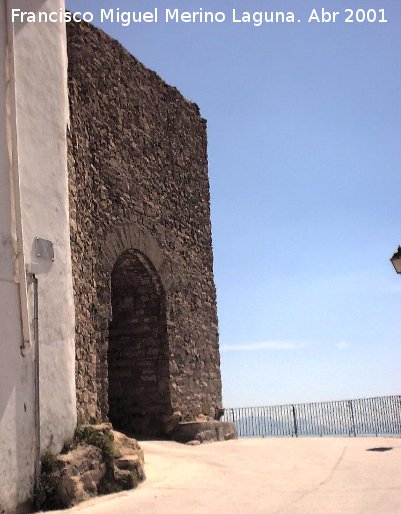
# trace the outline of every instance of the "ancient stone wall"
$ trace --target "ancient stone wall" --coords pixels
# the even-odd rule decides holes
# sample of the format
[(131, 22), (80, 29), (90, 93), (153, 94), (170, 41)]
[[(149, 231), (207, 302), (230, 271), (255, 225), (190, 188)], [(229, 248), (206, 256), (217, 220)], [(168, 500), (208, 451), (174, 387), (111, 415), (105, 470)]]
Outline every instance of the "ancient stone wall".
[[(76, 312), (76, 369), (78, 413), (81, 420), (106, 419), (109, 413), (109, 337), (119, 348), (119, 356), (113, 356), (114, 362), (135, 359), (146, 361), (153, 354), (156, 361), (136, 371), (132, 368), (127, 374), (143, 374), (132, 379), (126, 394), (150, 381), (150, 404), (160, 402), (161, 415), (181, 412), (184, 420), (191, 420), (202, 414), (217, 418), (221, 404), (221, 387), (215, 288), (212, 271), (212, 255), (207, 158), (206, 122), (201, 117), (198, 108), (131, 56), (120, 44), (91, 25), (68, 24), (69, 87), (71, 116), (68, 159), (70, 184), (71, 238)], [(112, 278), (118, 273), (122, 262), (130, 256), (135, 262), (130, 272), (125, 273), (128, 295), (112, 302)], [(125, 318), (132, 331), (138, 330), (138, 337), (128, 338), (125, 344), (112, 338), (125, 330), (118, 320), (117, 306), (121, 300), (127, 307), (136, 297), (140, 303), (126, 310)], [(119, 375), (118, 368), (112, 367), (111, 375), (114, 391), (123, 384), (120, 380), (129, 367)], [(113, 296), (124, 290), (122, 274), (113, 287)], [(148, 301), (151, 313), (139, 312)], [(140, 282), (147, 283), (148, 292), (143, 290)], [(139, 269), (149, 270), (140, 276)], [(139, 329), (140, 319), (146, 326)]]

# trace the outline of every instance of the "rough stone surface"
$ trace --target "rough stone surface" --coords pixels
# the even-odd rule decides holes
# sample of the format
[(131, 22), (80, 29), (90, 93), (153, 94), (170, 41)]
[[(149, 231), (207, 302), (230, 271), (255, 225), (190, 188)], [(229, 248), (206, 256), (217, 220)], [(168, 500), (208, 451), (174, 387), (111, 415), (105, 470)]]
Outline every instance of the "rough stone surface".
[[(157, 435), (164, 429), (159, 412), (168, 412), (170, 404), (169, 381), (169, 359), (165, 318), (163, 309), (162, 286), (156, 274), (137, 251), (132, 250), (124, 253), (118, 258), (112, 273), (112, 292), (113, 320), (110, 325), (108, 357), (109, 367), (109, 419), (121, 429), (130, 431), (133, 427), (140, 434)], [(135, 427), (131, 426), (135, 418)]]
[(128, 456), (132, 456), (136, 457), (142, 466), (144, 465), (144, 455), (142, 450), (140, 446), (136, 440), (128, 437), (124, 434), (114, 430), (112, 431), (114, 442), (114, 455), (117, 459), (124, 458)]
[(82, 443), (67, 453), (56, 456), (56, 470), (53, 474), (53, 479), (57, 486), (55, 492), (54, 503), (63, 507), (69, 507), (96, 495), (127, 489), (137, 484), (145, 479), (143, 452), (137, 441), (111, 429), (110, 424), (90, 425), (91, 430), (110, 434), (113, 440), (113, 457), (110, 461), (99, 448), (90, 444)]
[(179, 423), (170, 434), (171, 438), (177, 441), (192, 445), (199, 443), (222, 441), (237, 439), (237, 433), (235, 424), (231, 422), (211, 421), (201, 421), (197, 422), (187, 422)]
[(68, 23), (67, 27), (69, 64), (70, 126), (68, 141), (71, 239), (76, 313), (76, 374), (78, 413), (81, 421), (112, 419), (115, 427), (128, 432), (152, 435), (171, 430), (179, 420), (190, 421), (201, 415), (217, 419), (221, 412), (221, 385), (215, 286), (214, 282), (209, 200), (206, 124), (197, 107), (131, 56), (122, 46), (99, 30), (86, 24)]
[(78, 445), (78, 447), (67, 454), (57, 456), (57, 462), (59, 469), (59, 483), (56, 492), (57, 499), (63, 507), (68, 507), (98, 494), (98, 487), (106, 472), (106, 466), (100, 449), (90, 445)]

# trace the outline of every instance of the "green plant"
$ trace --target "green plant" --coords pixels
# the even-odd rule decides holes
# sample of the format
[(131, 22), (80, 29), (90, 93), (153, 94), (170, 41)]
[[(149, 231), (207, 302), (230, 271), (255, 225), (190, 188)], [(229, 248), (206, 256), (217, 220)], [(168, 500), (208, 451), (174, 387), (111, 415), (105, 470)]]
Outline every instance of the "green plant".
[(107, 466), (110, 466), (112, 464), (114, 457), (114, 440), (113, 435), (109, 432), (97, 430), (90, 426), (87, 425), (78, 427), (77, 428), (74, 435), (74, 442), (76, 445), (82, 443), (86, 443), (97, 447), (102, 450), (105, 461)]
[(59, 508), (61, 505), (56, 501), (55, 494), (60, 478), (57, 472), (58, 469), (56, 456), (52, 454), (48, 449), (41, 459), (41, 471), (40, 480), (34, 492), (34, 503), (37, 509), (47, 510)]

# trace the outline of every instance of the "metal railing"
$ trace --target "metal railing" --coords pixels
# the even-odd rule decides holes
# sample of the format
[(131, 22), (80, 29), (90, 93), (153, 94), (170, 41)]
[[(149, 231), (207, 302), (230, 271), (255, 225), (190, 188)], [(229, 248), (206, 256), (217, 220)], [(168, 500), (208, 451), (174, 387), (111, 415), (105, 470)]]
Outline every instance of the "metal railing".
[(259, 407), (227, 408), (221, 421), (230, 421), (235, 423), (239, 437), (308, 436), (356, 436), (401, 435), (401, 395), (328, 402)]

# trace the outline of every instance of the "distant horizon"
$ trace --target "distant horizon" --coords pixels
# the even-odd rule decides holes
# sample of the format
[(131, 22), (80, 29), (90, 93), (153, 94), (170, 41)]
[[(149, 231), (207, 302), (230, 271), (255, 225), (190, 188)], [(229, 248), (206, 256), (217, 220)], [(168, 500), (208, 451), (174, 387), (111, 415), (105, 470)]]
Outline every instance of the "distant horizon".
[(278, 403), (251, 405), (223, 405), (223, 408), (228, 410), (231, 409), (249, 409), (253, 408), (276, 407), (291, 407), (294, 405), (305, 405), (324, 404), (339, 403), (351, 401), (356, 400), (373, 400), (377, 399), (388, 398), (401, 397), (401, 393), (390, 394), (373, 396), (369, 396), (354, 398), (342, 398), (326, 400), (316, 401), (296, 402), (282, 403), (276, 404)]

